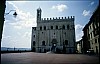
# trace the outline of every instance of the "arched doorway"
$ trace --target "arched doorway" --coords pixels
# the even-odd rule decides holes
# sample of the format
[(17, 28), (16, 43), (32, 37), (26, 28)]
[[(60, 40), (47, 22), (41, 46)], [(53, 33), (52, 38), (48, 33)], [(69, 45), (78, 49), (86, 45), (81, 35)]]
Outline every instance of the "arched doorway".
[(52, 43), (51, 41), (52, 45), (51, 50), (52, 52), (56, 52), (57, 40), (56, 39), (52, 39)]
[(42, 41), (41, 53), (42, 51), (43, 53), (46, 52), (45, 45), (46, 47), (46, 45), (45, 41)]
[(45, 46), (46, 45), (45, 41), (42, 41), (42, 46)]

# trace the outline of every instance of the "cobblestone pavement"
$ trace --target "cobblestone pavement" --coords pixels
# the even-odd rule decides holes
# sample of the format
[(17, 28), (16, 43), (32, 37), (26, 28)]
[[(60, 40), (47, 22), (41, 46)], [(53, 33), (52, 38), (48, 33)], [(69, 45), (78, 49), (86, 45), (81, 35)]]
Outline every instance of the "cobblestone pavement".
[(95, 64), (99, 64), (99, 57), (86, 55), (80, 54), (53, 54), (41, 53), (27, 52), (25, 53), (13, 53), (1, 54), (1, 64), (92, 64), (90, 63)]

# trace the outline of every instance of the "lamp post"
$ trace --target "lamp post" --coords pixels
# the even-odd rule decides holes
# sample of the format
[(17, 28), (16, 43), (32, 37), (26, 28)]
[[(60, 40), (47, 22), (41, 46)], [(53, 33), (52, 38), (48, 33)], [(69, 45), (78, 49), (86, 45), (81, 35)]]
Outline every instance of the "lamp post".
[(15, 18), (17, 15), (16, 10), (11, 10), (7, 13), (5, 13), (5, 16), (9, 14), (11, 13), (9, 12), (15, 11), (13, 14)]
[(5, 5), (6, 1), (7, 0), (4, 0), (0, 2), (1, 6), (0, 4), (0, 45), (1, 43), (2, 35), (4, 22), (5, 20), (4, 21), (4, 16), (8, 15), (10, 12), (15, 11), (13, 15), (14, 15), (15, 18), (17, 15), (16, 10), (11, 10), (7, 13), (5, 13), (6, 3)]

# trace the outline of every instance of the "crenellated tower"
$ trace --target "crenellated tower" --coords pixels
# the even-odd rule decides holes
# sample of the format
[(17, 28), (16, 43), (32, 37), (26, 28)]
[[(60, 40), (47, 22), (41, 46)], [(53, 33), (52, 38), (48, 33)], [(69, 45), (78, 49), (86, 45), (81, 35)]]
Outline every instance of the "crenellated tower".
[(40, 7), (37, 9), (37, 22), (41, 21), (41, 13), (42, 11)]

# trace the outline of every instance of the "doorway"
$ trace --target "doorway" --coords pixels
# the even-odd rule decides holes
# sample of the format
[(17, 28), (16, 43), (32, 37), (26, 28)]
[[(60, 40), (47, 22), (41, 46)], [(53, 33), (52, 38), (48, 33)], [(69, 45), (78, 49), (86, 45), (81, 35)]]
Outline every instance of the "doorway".
[(96, 54), (98, 54), (98, 47), (96, 45)]
[(56, 39), (52, 39), (52, 43), (51, 41), (52, 45), (51, 50), (52, 52), (56, 52), (57, 40)]

